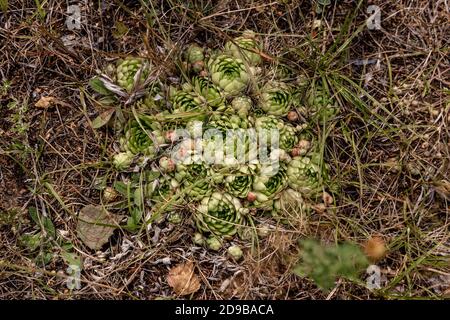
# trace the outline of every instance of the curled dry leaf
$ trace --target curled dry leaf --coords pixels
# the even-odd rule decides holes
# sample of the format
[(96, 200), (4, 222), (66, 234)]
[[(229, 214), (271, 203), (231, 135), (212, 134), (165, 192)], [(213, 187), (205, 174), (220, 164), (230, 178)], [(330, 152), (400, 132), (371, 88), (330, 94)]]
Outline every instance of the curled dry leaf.
[(77, 228), (77, 235), (91, 250), (99, 250), (105, 243), (106, 244), (116, 228), (117, 222), (121, 217), (113, 218), (114, 217), (101, 206), (88, 205), (81, 210), (79, 214)]
[(171, 286), (177, 295), (188, 295), (193, 293), (199, 290), (200, 286), (200, 282), (198, 278), (194, 273), (193, 263), (191, 261), (186, 263), (180, 264), (172, 268), (169, 272), (167, 279), (169, 286)]
[(51, 96), (43, 96), (35, 103), (35, 107), (45, 109), (50, 107), (53, 106), (56, 101), (56, 98)]
[(103, 112), (92, 121), (92, 127), (95, 129), (97, 129), (107, 124), (110, 120), (116, 109), (115, 108), (111, 108)]

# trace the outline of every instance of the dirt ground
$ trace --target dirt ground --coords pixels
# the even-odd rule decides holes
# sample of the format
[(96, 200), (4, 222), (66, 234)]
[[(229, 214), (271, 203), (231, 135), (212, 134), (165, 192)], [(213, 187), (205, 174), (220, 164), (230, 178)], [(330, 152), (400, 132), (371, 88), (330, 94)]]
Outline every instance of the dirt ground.
[[(192, 260), (202, 285), (192, 299), (408, 299), (421, 297), (440, 299), (450, 296), (449, 135), (450, 110), (449, 95), (449, 4), (446, 0), (356, 1), (334, 1), (319, 15), (311, 1), (177, 1), (69, 1), (80, 6), (81, 26), (70, 31), (66, 23), (67, 1), (10, 1), (6, 11), (0, 13), (0, 299), (148, 299), (176, 297), (166, 279), (169, 269), (180, 262)], [(85, 205), (102, 203), (97, 181), (104, 176), (108, 185), (119, 179), (109, 165), (116, 137), (113, 128), (92, 129), (91, 121), (103, 111), (92, 101), (88, 81), (112, 60), (132, 54), (140, 54), (151, 60), (168, 78), (176, 73), (175, 59), (188, 43), (195, 42), (212, 48), (223, 46), (224, 41), (246, 29), (253, 29), (262, 37), (267, 66), (280, 56), (295, 70), (311, 78), (321, 74), (332, 78), (336, 91), (347, 93), (348, 101), (340, 101), (342, 111), (328, 128), (314, 127), (315, 132), (326, 140), (325, 156), (331, 167), (332, 179), (338, 183), (336, 206), (299, 219), (288, 226), (274, 225), (275, 231), (254, 246), (240, 242), (245, 249), (243, 262), (233, 262), (222, 251), (216, 252), (193, 246), (191, 238), (194, 230), (188, 215), (179, 226), (163, 222), (137, 234), (117, 229), (107, 246), (96, 252), (89, 249), (77, 237), (75, 216)], [(366, 288), (364, 274), (359, 282), (339, 279), (331, 292), (322, 291), (311, 279), (298, 277), (291, 272), (298, 259), (298, 239), (315, 238), (324, 243), (348, 241), (362, 245), (372, 236), (380, 236), (388, 247), (388, 254), (376, 264), (381, 268), (382, 288), (374, 291)], [(80, 290), (67, 289), (67, 266), (61, 245), (53, 239), (41, 241), (34, 253), (25, 248), (20, 238), (39, 229), (29, 216), (30, 207), (51, 220), (58, 234), (83, 260)], [(380, 30), (370, 30), (366, 25), (369, 5), (379, 6), (381, 14)], [(53, 103), (43, 108), (35, 105), (43, 97), (54, 97)], [(44, 266), (36, 260), (37, 251), (49, 254)]]

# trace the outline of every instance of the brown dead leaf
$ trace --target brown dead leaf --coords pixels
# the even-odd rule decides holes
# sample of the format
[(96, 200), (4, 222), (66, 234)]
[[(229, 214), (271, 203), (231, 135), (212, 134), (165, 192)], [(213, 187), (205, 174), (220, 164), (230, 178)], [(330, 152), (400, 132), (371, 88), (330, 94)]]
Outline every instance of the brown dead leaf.
[(95, 129), (97, 129), (107, 124), (110, 120), (115, 111), (115, 108), (111, 108), (103, 112), (92, 121), (92, 127)]
[(55, 97), (49, 96), (43, 96), (35, 103), (35, 107), (40, 108), (46, 109), (47, 108), (51, 107), (55, 103), (56, 99)]
[(200, 282), (198, 278), (194, 273), (193, 263), (190, 261), (184, 264), (180, 264), (171, 269), (167, 277), (167, 282), (173, 289), (177, 295), (188, 295), (194, 293), (200, 289)]
[(78, 217), (77, 234), (80, 239), (91, 249), (98, 250), (106, 243), (107, 243), (110, 237), (113, 233), (116, 227), (117, 221), (122, 217), (117, 217), (114, 219), (112, 215), (109, 213), (101, 206), (88, 205), (81, 210)]

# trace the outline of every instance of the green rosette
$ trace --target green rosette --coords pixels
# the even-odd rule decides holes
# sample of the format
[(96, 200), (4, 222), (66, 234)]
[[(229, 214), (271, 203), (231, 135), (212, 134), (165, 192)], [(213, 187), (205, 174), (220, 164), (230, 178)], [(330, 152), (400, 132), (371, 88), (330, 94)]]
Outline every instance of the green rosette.
[(307, 95), (307, 101), (308, 105), (311, 109), (313, 118), (323, 123), (332, 120), (339, 112), (339, 108), (335, 100), (327, 89), (322, 85), (320, 84), (313, 88), (315, 89), (309, 91)]
[(278, 131), (279, 140), (280, 138), (280, 133), (284, 126), (284, 122), (280, 119), (272, 115), (265, 116), (259, 117), (255, 119), (255, 128), (258, 135), (258, 139), (260, 140), (260, 144), (264, 143), (270, 146), (272, 140), (274, 136), (274, 131)]
[(286, 83), (276, 81), (272, 81), (265, 84), (261, 90), (259, 98), (259, 107), (265, 112), (270, 115), (281, 116), (285, 116), (291, 108), (292, 98), (291, 89)]
[(207, 109), (206, 104), (204, 104), (199, 96), (193, 92), (188, 92), (181, 90), (176, 92), (171, 96), (172, 110), (172, 114), (179, 116), (179, 121), (204, 121), (207, 116), (205, 112)]
[(204, 111), (204, 106), (201, 100), (198, 96), (191, 92), (187, 92), (180, 90), (173, 94), (171, 98), (173, 113), (199, 112)]
[(247, 63), (252, 65), (256, 65), (260, 64), (262, 60), (261, 55), (257, 52), (261, 51), (262, 47), (261, 42), (257, 38), (254, 32), (250, 30), (245, 30), (242, 36), (234, 38), (233, 41), (227, 41), (224, 48), (224, 52), (229, 55), (247, 62)]
[(213, 130), (217, 130), (216, 134), (211, 136), (205, 135), (205, 141), (204, 139), (205, 148), (210, 156), (219, 154), (223, 154), (225, 162), (222, 164), (229, 165), (235, 165), (239, 163), (245, 163), (255, 156), (250, 154), (251, 148), (256, 144), (251, 142), (256, 139), (256, 134), (252, 134), (247, 129), (251, 128), (251, 123), (247, 118), (243, 118), (235, 114), (214, 114), (211, 118), (207, 126), (208, 132), (214, 133)]
[(242, 118), (246, 118), (248, 115), (252, 107), (252, 102), (250, 98), (246, 96), (238, 96), (240, 97), (236, 97), (232, 100), (231, 105), (233, 109), (237, 114), (239, 116)]
[(236, 58), (226, 55), (219, 55), (208, 60), (208, 67), (212, 82), (223, 90), (226, 95), (236, 95), (246, 90), (249, 79), (249, 75), (243, 62), (241, 59)]
[(150, 71), (149, 64), (145, 59), (128, 57), (122, 60), (118, 60), (116, 67), (116, 80), (118, 84), (128, 92), (131, 92), (134, 86), (135, 82), (135, 77), (138, 72), (140, 72), (140, 76), (138, 80), (140, 83), (144, 83), (148, 76)]
[(145, 116), (140, 116), (136, 119), (132, 119), (125, 127), (125, 133), (121, 140), (121, 145), (124, 150), (133, 154), (142, 154), (149, 157), (154, 157), (157, 153), (159, 149), (159, 145), (165, 143), (161, 130), (161, 125), (157, 122), (153, 121)]
[(298, 131), (295, 127), (285, 122), (279, 133), (279, 147), (287, 152), (291, 152), (292, 149), (296, 146), (299, 141)]
[(192, 44), (186, 49), (185, 54), (185, 58), (191, 70), (195, 72), (199, 72), (203, 69), (204, 65), (204, 59), (205, 57), (203, 48), (202, 48), (195, 44)]
[(115, 168), (119, 171), (123, 171), (128, 169), (132, 163), (132, 162), (134, 158), (134, 154), (130, 152), (121, 152), (119, 153), (114, 155), (113, 158), (113, 164)]
[(259, 175), (255, 176), (253, 184), (253, 188), (252, 193), (254, 193), (256, 197), (256, 204), (260, 203), (264, 203), (272, 199), (277, 196), (277, 194), (287, 187), (288, 183), (287, 174), (287, 168), (285, 162), (278, 162), (265, 167), (261, 167)]
[(220, 111), (225, 109), (224, 97), (220, 89), (205, 77), (200, 77), (196, 76), (193, 77), (191, 82), (194, 90), (197, 94), (204, 98), (213, 111), (219, 110)]
[(247, 198), (248, 194), (252, 188), (254, 179), (255, 170), (255, 166), (241, 166), (237, 172), (229, 175), (225, 177), (225, 186), (228, 192), (232, 195), (239, 198)]
[(295, 157), (289, 162), (287, 169), (288, 183), (291, 188), (309, 197), (317, 197), (321, 195), (323, 190), (323, 183), (328, 180), (328, 166), (325, 164), (321, 165), (320, 155), (315, 152), (311, 152), (307, 156)]
[(187, 197), (194, 200), (201, 199), (211, 194), (212, 192), (212, 179), (210, 176), (210, 171), (206, 164), (195, 160), (195, 157), (193, 162), (188, 164), (179, 163), (176, 167), (175, 178), (182, 186), (185, 193)]
[(238, 199), (227, 193), (214, 192), (208, 197), (203, 198), (196, 211), (194, 217), (196, 224), (198, 230), (203, 233), (208, 233), (220, 237), (231, 237), (236, 234), (239, 228), (243, 223), (244, 219), (244, 215), (249, 211), (241, 206), (242, 205)]

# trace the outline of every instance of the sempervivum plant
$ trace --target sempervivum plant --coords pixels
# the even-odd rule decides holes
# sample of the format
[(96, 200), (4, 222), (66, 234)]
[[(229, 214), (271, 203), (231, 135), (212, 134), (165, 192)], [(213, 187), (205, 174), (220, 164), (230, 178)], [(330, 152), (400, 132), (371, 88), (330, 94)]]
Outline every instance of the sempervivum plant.
[(249, 79), (249, 75), (243, 62), (241, 59), (236, 58), (226, 55), (219, 55), (208, 60), (208, 67), (213, 83), (220, 87), (224, 92), (225, 94), (232, 95), (236, 95), (246, 89)]
[(312, 109), (313, 117), (322, 122), (330, 121), (339, 111), (338, 105), (335, 100), (331, 95), (327, 88), (320, 84), (316, 86), (315, 85), (314, 89), (309, 91), (307, 97), (307, 102), (310, 108)]
[(290, 188), (289, 188), (280, 193), (279, 197), (274, 201), (274, 206), (272, 212), (272, 216), (276, 219), (283, 223), (287, 224), (291, 221), (295, 222), (305, 214), (309, 212), (310, 209), (308, 205), (304, 200), (300, 193)]
[(285, 123), (279, 133), (279, 142), (280, 148), (288, 152), (292, 152), (291, 151), (297, 144), (299, 142), (298, 131), (296, 128), (291, 125), (287, 123)]
[(143, 172), (143, 178), (139, 185), (136, 189), (134, 194), (135, 202), (139, 203), (142, 196), (146, 199), (151, 200), (155, 202), (167, 202), (172, 197), (179, 186), (179, 183), (173, 178), (168, 175), (164, 175), (156, 171), (147, 170)]
[(292, 100), (291, 93), (291, 89), (286, 83), (277, 81), (270, 81), (262, 87), (259, 99), (259, 107), (267, 113), (271, 115), (282, 116), (286, 115), (290, 109)]
[(224, 98), (220, 89), (205, 77), (200, 77), (196, 76), (192, 78), (192, 85), (195, 92), (204, 98), (210, 107), (214, 110), (221, 110), (225, 109)]
[(178, 114), (181, 120), (183, 119), (187, 121), (195, 120), (200, 121), (204, 121), (206, 117), (205, 112), (205, 106), (198, 95), (193, 92), (187, 92), (182, 90), (176, 92), (171, 96), (172, 110), (173, 114)]
[(136, 110), (140, 113), (155, 113), (160, 112), (163, 108), (165, 102), (163, 98), (162, 85), (154, 81), (148, 91), (142, 98), (136, 101), (135, 106)]
[(149, 74), (149, 69), (148, 62), (143, 59), (139, 58), (134, 58), (128, 57), (122, 60), (118, 60), (116, 70), (116, 79), (118, 84), (122, 87), (128, 92), (131, 92), (134, 86), (136, 81), (144, 83)]
[(141, 116), (136, 119), (132, 119), (125, 128), (125, 133), (121, 140), (121, 145), (124, 150), (133, 154), (142, 154), (149, 157), (154, 157), (159, 149), (159, 145), (164, 143), (164, 137), (162, 136), (161, 127), (159, 123), (151, 120), (144, 116)]
[(134, 156), (134, 154), (130, 152), (121, 152), (113, 156), (113, 163), (115, 167), (118, 171), (122, 171), (128, 169), (130, 166), (133, 160)]
[(225, 157), (224, 165), (233, 165), (253, 159), (255, 157), (254, 153), (250, 154), (251, 149), (256, 145), (252, 142), (256, 137), (249, 134), (249, 133), (246, 129), (250, 128), (251, 124), (247, 118), (242, 118), (234, 114), (214, 114), (208, 124), (208, 135), (204, 141), (205, 149), (210, 156), (221, 154)]
[[(256, 235), (255, 224), (244, 215), (251, 209), (254, 214), (265, 211), (266, 216), (288, 224), (301, 218), (295, 213), (307, 211), (309, 206), (320, 209), (315, 203), (323, 198), (324, 206), (335, 200), (323, 191), (325, 185), (330, 193), (334, 192), (327, 175), (328, 168), (314, 151), (319, 149), (314, 125), (308, 130), (307, 123), (317, 124), (318, 120), (326, 120), (333, 116), (337, 105), (324, 79), (310, 81), (308, 74), (299, 75), (297, 68), (291, 68), (290, 63), (282, 66), (262, 66), (264, 58), (262, 42), (253, 31), (245, 31), (239, 36), (225, 43), (223, 50), (203, 47), (200, 43), (188, 45), (177, 60), (181, 71), (177, 74), (171, 73), (157, 79), (161, 66), (141, 58), (126, 58), (113, 65), (90, 82), (91, 88), (101, 96), (99, 102), (107, 107), (123, 102), (125, 107), (131, 107), (133, 116), (131, 120), (126, 117), (132, 114), (124, 108), (115, 108), (116, 130), (123, 130), (120, 152), (113, 157), (112, 164), (126, 182), (117, 185), (117, 191), (131, 199), (135, 207), (130, 210), (132, 225), (140, 226), (143, 214), (150, 211), (154, 220), (168, 212), (168, 222), (179, 223), (185, 209), (196, 207), (193, 218), (198, 230), (195, 241), (215, 251), (223, 246), (225, 238), (237, 234), (244, 242)], [(241, 253), (233, 247), (229, 253), (236, 259)]]
[(196, 72), (200, 72), (204, 67), (204, 49), (195, 44), (191, 44), (187, 49), (185, 52), (185, 57), (188, 64), (191, 69)]
[(259, 175), (255, 176), (253, 184), (253, 188), (252, 192), (256, 197), (257, 203), (262, 203), (271, 199), (284, 189), (287, 187), (287, 169), (285, 163), (281, 162), (278, 162), (278, 165), (275, 163), (266, 167), (261, 167)]
[(250, 127), (250, 124), (247, 118), (242, 118), (237, 115), (233, 114), (214, 114), (211, 118), (208, 124), (208, 128), (215, 128), (225, 134), (227, 130), (246, 129)]
[(196, 224), (198, 230), (204, 233), (209, 233), (221, 237), (231, 237), (238, 231), (239, 227), (243, 224), (244, 216), (248, 211), (248, 209), (243, 208), (239, 200), (227, 193), (214, 192), (208, 197), (203, 198), (196, 210), (194, 217)]
[(288, 183), (291, 188), (311, 197), (315, 197), (322, 193), (323, 187), (323, 181), (327, 179), (327, 168), (326, 164), (321, 165), (320, 154), (312, 151), (310, 154), (300, 157), (294, 157), (289, 163), (287, 169)]
[(241, 36), (235, 38), (231, 41), (228, 41), (225, 45), (224, 52), (236, 58), (242, 59), (250, 64), (255, 65), (261, 63), (261, 55), (257, 52), (261, 50), (261, 44), (258, 40), (254, 32), (250, 30), (246, 30)]
[(254, 178), (255, 170), (255, 166), (241, 166), (237, 172), (229, 175), (225, 177), (225, 185), (228, 192), (234, 196), (240, 198), (247, 198), (249, 192), (252, 188)]
[(258, 129), (264, 129), (268, 130), (275, 129), (281, 130), (281, 129), (284, 125), (282, 121), (276, 117), (271, 115), (267, 115), (269, 116), (263, 116), (256, 118), (255, 123), (255, 128)]
[(181, 90), (174, 93), (171, 98), (172, 107), (174, 113), (189, 112), (195, 112), (202, 111), (204, 108), (201, 100), (198, 96), (191, 92), (186, 92)]
[(250, 98), (246, 96), (238, 96), (240, 97), (236, 97), (232, 100), (231, 105), (234, 111), (238, 113), (236, 114), (242, 118), (243, 118), (247, 117), (251, 108), (252, 108), (252, 102)]
[(261, 139), (260, 143), (270, 144), (272, 139), (275, 137), (273, 130), (277, 130), (279, 136), (281, 130), (284, 126), (283, 121), (272, 115), (265, 116), (259, 117), (255, 119), (255, 128), (259, 136), (258, 139)]
[(200, 199), (211, 194), (212, 192), (211, 179), (209, 176), (209, 171), (207, 167), (204, 163), (194, 160), (193, 163), (186, 164), (180, 163), (176, 165), (175, 179), (181, 184), (186, 195), (192, 199)]

